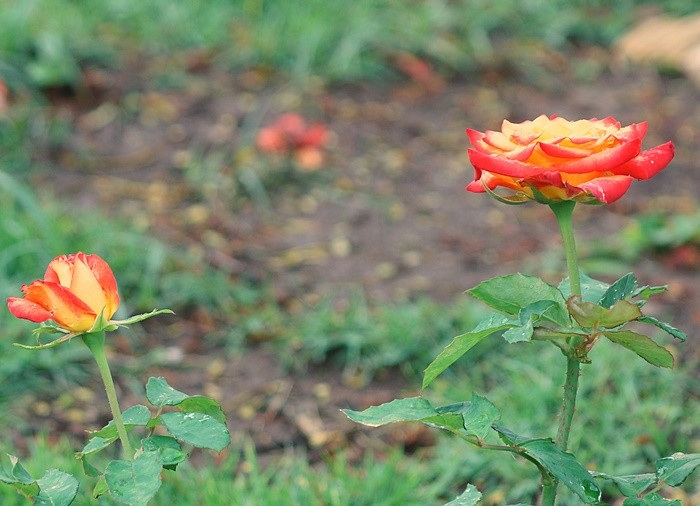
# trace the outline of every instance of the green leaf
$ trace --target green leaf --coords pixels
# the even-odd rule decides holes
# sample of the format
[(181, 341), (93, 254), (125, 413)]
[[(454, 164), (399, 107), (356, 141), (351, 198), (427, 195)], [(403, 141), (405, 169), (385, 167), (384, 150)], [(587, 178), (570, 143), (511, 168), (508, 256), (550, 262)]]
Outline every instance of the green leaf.
[(636, 353), (642, 358), (653, 365), (660, 367), (672, 368), (674, 364), (674, 359), (672, 354), (665, 348), (657, 344), (648, 337), (632, 331), (626, 331), (607, 331), (603, 333), (610, 340)]
[(567, 305), (569, 312), (579, 325), (588, 328), (614, 328), (634, 320), (642, 316), (641, 311), (637, 305), (624, 300), (616, 302), (612, 307), (606, 308), (600, 305), (589, 302), (583, 301), (577, 296), (572, 296), (567, 301)]
[(150, 377), (147, 382), (146, 387), (146, 395), (149, 402), (155, 406), (176, 406), (189, 397), (190, 396), (171, 387), (163, 377)]
[(479, 439), (484, 439), (492, 427), (493, 423), (500, 419), (500, 411), (486, 398), (473, 393), (471, 401), (464, 403), (464, 407), (461, 411), (464, 421), (464, 427), (467, 432), (476, 435)]
[(445, 504), (444, 506), (477, 506), (482, 495), (473, 485), (469, 484), (463, 493), (453, 500)]
[(347, 417), (355, 422), (365, 425), (375, 427), (398, 422), (420, 422), (430, 426), (449, 431), (463, 436), (468, 434), (464, 428), (464, 420), (462, 412), (466, 403), (460, 403), (434, 408), (427, 399), (420, 397), (412, 397), (410, 398), (398, 399), (376, 406), (372, 406), (361, 412), (347, 409), (341, 410)]
[[(129, 408), (122, 413), (123, 422), (126, 430), (128, 431), (132, 429), (136, 426), (146, 426), (151, 418), (151, 412), (145, 405), (136, 405)], [(110, 439), (119, 437), (113, 420), (100, 430), (92, 433), (92, 437), (97, 437)]]
[(470, 349), (477, 344), (483, 339), (495, 333), (517, 326), (515, 323), (504, 323), (511, 320), (501, 316), (498, 316), (481, 323), (475, 330), (455, 337), (441, 352), (425, 370), (422, 385), (424, 390), (430, 383)]
[(103, 475), (103, 472), (98, 469), (94, 466), (88, 461), (87, 457), (77, 452), (76, 458), (80, 460), (84, 472), (87, 476), (94, 477), (98, 477)]
[(639, 298), (643, 300), (643, 301), (647, 301), (651, 296), (662, 293), (668, 290), (668, 285), (658, 286), (650, 286), (646, 285), (639, 288), (632, 294), (631, 298)]
[(161, 476), (162, 464), (157, 452), (145, 452), (136, 456), (133, 461), (118, 460), (110, 461), (105, 470), (105, 478), (111, 496), (120, 503), (132, 506), (145, 506), (153, 497), (161, 486)]
[(492, 427), (498, 434), (501, 439), (508, 445), (519, 445), (524, 442), (534, 439), (527, 437), (521, 436), (502, 426), (495, 424)]
[(177, 407), (183, 411), (203, 413), (211, 416), (215, 419), (224, 424), (226, 423), (226, 417), (218, 401), (208, 397), (202, 396), (191, 396), (179, 403)]
[(660, 321), (654, 317), (648, 316), (643, 316), (636, 321), (638, 321), (651, 324), (657, 327), (671, 335), (671, 336), (684, 342), (687, 338), (687, 335), (682, 331), (665, 322)]
[[(581, 297), (582, 300), (587, 302), (598, 303), (609, 288), (611, 286), (604, 282), (591, 278), (583, 273), (580, 273)], [(569, 299), (571, 295), (569, 280), (567, 276), (558, 286), (558, 288), (565, 299)]]
[(43, 477), (36, 481), (40, 489), (40, 493), (36, 496), (34, 504), (36, 505), (67, 506), (71, 504), (76, 496), (79, 486), (77, 479), (69, 474), (55, 469), (51, 469), (45, 473)]
[(116, 436), (107, 438), (96, 436), (97, 437), (92, 437), (80, 452), (76, 453), (76, 458), (82, 458), (88, 455), (93, 454), (100, 451), (104, 449), (113, 443), (117, 438)]
[(655, 463), (657, 477), (667, 484), (674, 487), (681, 485), (685, 480), (700, 464), (700, 453), (690, 454), (677, 453), (669, 457), (658, 459)]
[(0, 481), (10, 484), (15, 484), (15, 483), (27, 485), (34, 484), (35, 480), (21, 464), (16, 456), (8, 454), (6, 454), (10, 462), (11, 467), (9, 473), (3, 464), (0, 467)]
[(105, 494), (109, 493), (109, 489), (106, 480), (103, 474), (98, 480), (94, 487), (92, 491), (92, 497), (97, 498)]
[(613, 283), (602, 296), (599, 302), (600, 305), (606, 308), (611, 308), (616, 302), (624, 300), (633, 294), (638, 284), (637, 279), (633, 273), (628, 273)]
[(372, 406), (360, 412), (347, 409), (340, 410), (352, 421), (368, 426), (375, 427), (397, 422), (419, 421), (440, 415), (427, 399), (420, 397), (413, 397), (409, 398), (397, 399), (377, 406)]
[(561, 326), (568, 326), (571, 322), (568, 316), (562, 321), (559, 303), (549, 300), (541, 300), (533, 303), (522, 309), (519, 313), (518, 318), (520, 325), (507, 330), (503, 333), (503, 337), (508, 343), (525, 342), (532, 339), (536, 324), (543, 320), (547, 320)]
[(467, 401), (434, 408), (439, 415), (438, 416), (421, 419), (420, 422), (439, 429), (446, 430), (461, 436), (469, 436), (473, 434), (465, 429), (464, 419), (462, 412), (469, 403)]
[(511, 275), (493, 278), (485, 281), (468, 291), (471, 295), (497, 310), (512, 315), (518, 315), (521, 310), (536, 302), (545, 300), (554, 302), (559, 306), (557, 320), (567, 321), (568, 317), (565, 306), (565, 300), (558, 288), (548, 284), (539, 278), (516, 273)]
[(9, 472), (5, 469), (4, 465), (0, 465), (0, 481), (10, 484), (22, 494), (31, 497), (35, 497), (39, 492), (39, 486), (34, 479), (19, 462), (18, 458), (10, 454), (6, 454), (9, 459), (11, 466)]
[(643, 498), (628, 498), (623, 502), (623, 506), (682, 506), (681, 500), (673, 500), (667, 499), (655, 493), (644, 496)]
[(220, 451), (230, 444), (230, 434), (225, 425), (213, 417), (204, 413), (190, 412), (172, 412), (163, 414), (160, 417), (162, 423), (171, 435), (184, 442), (200, 448), (208, 448), (216, 451)]
[(601, 496), (601, 491), (590, 473), (577, 461), (573, 455), (557, 448), (550, 439), (533, 439), (520, 444), (520, 447), (525, 449), (526, 454), (538, 462), (551, 474), (576, 494), (586, 504), (596, 504), (600, 502)]
[(530, 341), (533, 335), (534, 330), (533, 323), (530, 319), (526, 323), (521, 326), (515, 327), (509, 329), (503, 333), (503, 337), (508, 343), (512, 344), (518, 342), (525, 342)]
[(551, 300), (542, 300), (533, 303), (522, 309), (518, 315), (520, 322), (523, 324), (529, 321), (536, 324), (542, 320), (547, 320), (557, 325), (564, 326), (570, 325), (571, 321), (567, 313), (566, 307), (559, 304), (561, 303)]
[(148, 313), (141, 314), (139, 315), (135, 315), (124, 320), (112, 320), (108, 322), (117, 326), (124, 326), (143, 321), (157, 315), (162, 314), (175, 314), (172, 310), (168, 309), (164, 309), (160, 310), (154, 310)]
[(636, 475), (614, 476), (603, 473), (595, 472), (590, 473), (595, 477), (610, 480), (615, 484), (623, 495), (627, 497), (633, 497), (641, 494), (646, 490), (658, 482), (656, 475), (652, 473), (648, 473)]
[(585, 504), (596, 504), (600, 501), (601, 493), (600, 489), (594, 481), (592, 476), (575, 458), (572, 454), (558, 449), (550, 439), (532, 438), (521, 436), (502, 426), (494, 424), (492, 428), (497, 431), (500, 437), (506, 444), (518, 447), (525, 450), (525, 454), (541, 465), (545, 470), (558, 479), (580, 497)]
[(180, 463), (187, 459), (188, 454), (182, 450), (180, 445), (174, 438), (167, 436), (161, 436), (157, 435), (142, 440), (141, 444), (144, 451), (151, 452), (157, 452), (161, 460), (163, 467), (172, 470)]

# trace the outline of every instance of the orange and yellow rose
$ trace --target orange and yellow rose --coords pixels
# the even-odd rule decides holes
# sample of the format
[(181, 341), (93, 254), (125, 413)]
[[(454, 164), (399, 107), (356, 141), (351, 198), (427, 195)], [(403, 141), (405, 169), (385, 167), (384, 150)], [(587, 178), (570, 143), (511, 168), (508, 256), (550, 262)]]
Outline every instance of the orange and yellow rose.
[(517, 192), (508, 201), (515, 202), (531, 199), (547, 203), (569, 200), (593, 204), (614, 202), (628, 190), (633, 180), (649, 179), (666, 167), (674, 156), (674, 148), (672, 141), (641, 152), (641, 144), (647, 128), (646, 122), (623, 126), (613, 118), (570, 121), (560, 117), (542, 115), (533, 120), (516, 123), (504, 121), (500, 132), (490, 131), (482, 132), (466, 129), (473, 148), (468, 150), (469, 159), (475, 169), (475, 179), (465, 189), (474, 192), (491, 192), (500, 187)]
[(22, 286), (21, 290), (24, 294), (23, 298), (13, 297), (7, 300), (9, 310), (16, 317), (39, 323), (51, 320), (67, 331), (74, 333), (91, 331), (100, 313), (105, 321), (111, 320), (120, 303), (116, 280), (109, 265), (98, 255), (79, 253), (60, 256), (51, 261), (46, 270), (43, 280), (37, 280), (28, 285)]

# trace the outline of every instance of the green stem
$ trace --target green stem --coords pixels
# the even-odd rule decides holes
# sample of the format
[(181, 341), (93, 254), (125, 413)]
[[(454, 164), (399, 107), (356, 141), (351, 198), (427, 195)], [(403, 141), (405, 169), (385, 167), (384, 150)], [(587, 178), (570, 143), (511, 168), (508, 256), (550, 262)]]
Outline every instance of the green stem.
[(580, 277), (578, 263), (573, 226), (573, 212), (575, 205), (575, 201), (561, 201), (561, 202), (550, 204), (550, 207), (553, 211), (556, 217), (562, 237), (571, 291), (571, 295), (581, 295)]
[[(556, 217), (560, 230), (563, 242), (569, 278), (571, 295), (581, 295), (580, 278), (573, 226), (573, 212), (575, 205), (575, 201), (563, 201), (549, 205)], [(557, 448), (566, 451), (573, 419), (578, 388), (580, 369), (580, 362), (574, 358), (567, 356), (567, 365), (563, 397), (559, 415), (559, 425), (555, 442)], [(543, 480), (542, 506), (553, 506), (555, 503), (558, 480)]]
[(113, 380), (105, 354), (105, 331), (83, 334), (83, 340), (92, 353), (97, 364), (105, 389), (116, 429), (121, 442), (124, 455), (126, 460), (132, 460), (134, 455), (123, 421), (121, 411), (119, 405)]

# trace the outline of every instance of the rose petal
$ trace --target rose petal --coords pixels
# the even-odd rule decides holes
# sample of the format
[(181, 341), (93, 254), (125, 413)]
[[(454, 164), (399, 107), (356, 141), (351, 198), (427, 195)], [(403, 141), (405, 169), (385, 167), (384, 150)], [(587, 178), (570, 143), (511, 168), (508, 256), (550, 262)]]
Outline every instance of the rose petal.
[(536, 133), (528, 134), (521, 132), (517, 132), (511, 135), (511, 139), (515, 140), (517, 144), (524, 145), (528, 145), (536, 140), (541, 137), (541, 133)]
[(616, 175), (618, 176), (611, 176), (598, 178), (580, 185), (578, 187), (593, 195), (599, 201), (606, 204), (612, 203), (622, 197), (629, 188), (633, 180), (630, 176)]
[(46, 281), (58, 283), (64, 286), (68, 287), (73, 274), (73, 267), (75, 255), (62, 255), (53, 259), (49, 264), (44, 275), (44, 280)]
[(118, 308), (120, 303), (120, 298), (118, 294), (118, 288), (116, 279), (108, 263), (100, 257), (94, 254), (85, 256), (85, 260), (101, 289), (104, 295), (106, 303), (105, 311), (104, 315), (105, 319), (110, 319), (114, 314)]
[(23, 298), (14, 297), (6, 299), (9, 311), (17, 318), (26, 319), (36, 323), (41, 323), (52, 319), (52, 314), (41, 306), (29, 300)]
[(95, 322), (96, 314), (81, 300), (67, 288), (59, 284), (41, 281), (35, 281), (28, 286), (23, 287), (22, 291), (25, 292), (25, 299), (41, 307), (50, 314), (50, 318), (62, 327), (71, 331), (78, 332), (89, 330)]
[(637, 156), (614, 170), (616, 173), (629, 175), (639, 180), (644, 180), (649, 179), (668, 166), (674, 155), (674, 146), (671, 141), (666, 143), (652, 148), (641, 153)]
[(300, 148), (305, 148), (309, 147), (313, 148), (322, 146), (328, 141), (328, 130), (323, 124), (313, 124), (308, 127), (299, 137), (297, 140), (297, 146)]
[(471, 164), (484, 171), (517, 178), (523, 178), (530, 177), (549, 169), (546, 167), (540, 167), (526, 163), (517, 160), (513, 160), (501, 155), (490, 153), (484, 153), (473, 149), (469, 149), (468, 154)]
[(96, 314), (100, 313), (106, 306), (106, 298), (103, 290), (92, 271), (88, 265), (84, 254), (80, 253), (76, 255), (70, 287), (70, 291), (82, 301), (91, 308), (92, 311)]
[(562, 158), (582, 158), (590, 155), (592, 151), (584, 149), (569, 148), (556, 144), (541, 142), (538, 145), (546, 155)]
[(465, 189), (468, 191), (476, 193), (483, 193), (486, 191), (483, 184), (481, 180), (476, 180), (471, 182), (467, 185)]
[(490, 131), (486, 131), (483, 138), (483, 141), (490, 146), (491, 146), (503, 151), (511, 151), (515, 149), (519, 149), (521, 146), (510, 141), (503, 133), (499, 132)]
[(585, 144), (597, 141), (599, 140), (599, 137), (596, 137), (591, 136), (587, 137), (566, 137), (565, 140), (567, 140), (574, 144)]
[(639, 154), (641, 143), (641, 139), (633, 139), (635, 140), (594, 153), (587, 157), (573, 161), (551, 166), (549, 170), (558, 170), (562, 172), (578, 174), (590, 172), (606, 172), (608, 171), (617, 172), (617, 167), (627, 162)]
[(474, 144), (479, 141), (481, 141), (485, 135), (484, 133), (473, 129), (467, 128), (465, 132), (469, 139), (472, 144)]

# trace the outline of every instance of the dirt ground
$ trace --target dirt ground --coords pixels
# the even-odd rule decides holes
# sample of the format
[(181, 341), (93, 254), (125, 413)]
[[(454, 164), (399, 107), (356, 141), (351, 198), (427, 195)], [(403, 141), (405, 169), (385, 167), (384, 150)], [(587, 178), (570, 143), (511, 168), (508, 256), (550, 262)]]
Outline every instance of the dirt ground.
[[(474, 174), (467, 160), (465, 128), (498, 129), (503, 118), (519, 121), (553, 113), (570, 119), (613, 116), (624, 124), (649, 121), (645, 149), (673, 139), (677, 154), (671, 166), (651, 181), (637, 182), (625, 197), (609, 207), (580, 207), (575, 215), (582, 256), (594, 254), (588, 240), (611, 236), (628, 224), (633, 213), (654, 210), (682, 212), (697, 210), (698, 142), (700, 138), (700, 92), (685, 78), (664, 76), (649, 68), (600, 72), (582, 79), (564, 62), (533, 81), (518, 74), (491, 72), (430, 88), (411, 81), (360, 85), (311, 86), (302, 93), (255, 70), (235, 75), (195, 67), (172, 89), (151, 84), (173, 62), (125, 71), (93, 71), (90, 88), (73, 97), (54, 101), (55, 113), (73, 121), (77, 129), (66, 145), (47, 154), (57, 168), (35, 182), (81, 205), (95, 206), (133, 220), (134, 225), (203, 256), (230, 273), (232, 278), (271, 280), (280, 303), (292, 309), (359, 282), (369, 297), (400, 300), (422, 294), (448, 301), (489, 276), (526, 270), (558, 281), (563, 269), (555, 221), (546, 207), (534, 204), (511, 208), (463, 190)], [(178, 389), (220, 396), (235, 433), (252, 435), (262, 453), (305, 444), (312, 452), (369, 439), (338, 412), (340, 406), (359, 408), (389, 400), (407, 386), (397, 379), (379, 378), (369, 388), (355, 389), (342, 383), (339, 372), (321, 365), (304, 374), (288, 375), (265, 344), (252, 345), (245, 356), (231, 361), (187, 349), (187, 366), (172, 372), (149, 370), (150, 375), (165, 374)], [(288, 183), (265, 173), (265, 158), (253, 148), (254, 132), (281, 112), (294, 111), (328, 124), (334, 136), (323, 170)], [(700, 322), (697, 281), (700, 252), (693, 247), (686, 251), (647, 256), (631, 267), (645, 284), (671, 284), (671, 290), (654, 309), (688, 331)], [(430, 435), (403, 429), (387, 436), (410, 446), (430, 444)], [(182, 342), (200, 339), (208, 330), (196, 322), (177, 323)], [(700, 348), (688, 342), (682, 352), (696, 362)]]

